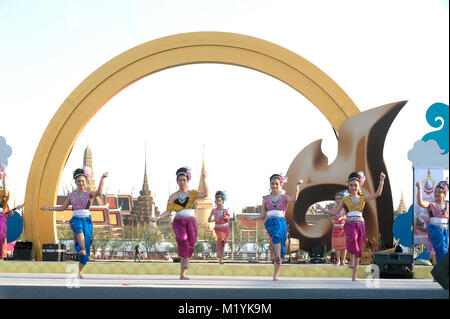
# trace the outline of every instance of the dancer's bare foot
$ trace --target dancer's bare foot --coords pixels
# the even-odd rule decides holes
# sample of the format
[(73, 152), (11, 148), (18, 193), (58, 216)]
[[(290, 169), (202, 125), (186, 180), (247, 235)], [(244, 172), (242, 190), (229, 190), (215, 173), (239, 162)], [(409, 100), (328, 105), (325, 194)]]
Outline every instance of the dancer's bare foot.
[(79, 273), (78, 276), (79, 279), (84, 279), (85, 278), (83, 274), (81, 273)]
[(280, 281), (279, 277), (273, 277), (273, 281)]
[(180, 280), (189, 280), (190, 278), (186, 276), (180, 276)]

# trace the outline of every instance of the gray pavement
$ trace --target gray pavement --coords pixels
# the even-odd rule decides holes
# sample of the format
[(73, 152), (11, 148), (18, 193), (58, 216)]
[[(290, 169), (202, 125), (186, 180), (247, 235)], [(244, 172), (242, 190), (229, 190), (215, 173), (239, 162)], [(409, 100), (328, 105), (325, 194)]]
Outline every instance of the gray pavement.
[(348, 278), (325, 278), (283, 277), (277, 282), (272, 281), (270, 277), (201, 276), (190, 276), (191, 280), (179, 280), (178, 276), (168, 275), (102, 275), (98, 274), (86, 275), (85, 279), (80, 280), (65, 274), (0, 273), (0, 299), (141, 299), (293, 299), (449, 299), (449, 292), (429, 279), (363, 279), (359, 282), (353, 282)]

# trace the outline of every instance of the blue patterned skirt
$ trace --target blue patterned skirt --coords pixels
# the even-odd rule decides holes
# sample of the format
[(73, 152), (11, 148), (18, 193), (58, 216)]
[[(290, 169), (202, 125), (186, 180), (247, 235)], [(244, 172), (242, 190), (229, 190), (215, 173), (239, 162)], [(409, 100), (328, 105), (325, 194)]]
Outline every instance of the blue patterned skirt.
[[(90, 248), (92, 244), (93, 238), (92, 240), (93, 234), (93, 226), (91, 217), (72, 217), (69, 223), (70, 223), (71, 228), (74, 233), (74, 239), (75, 249), (78, 254), (78, 260), (80, 264), (86, 265), (90, 254)], [(85, 244), (86, 256), (79, 254), (81, 247), (76, 237), (77, 233), (84, 233), (84, 238)]]
[(436, 260), (438, 263), (440, 259), (446, 254), (448, 250), (449, 238), (449, 232), (448, 227), (446, 228), (442, 227), (432, 224), (428, 224), (428, 230), (431, 242), (432, 245), (435, 252)]
[(271, 238), (273, 244), (281, 244), (280, 256), (282, 260), (286, 249), (287, 229), (287, 224), (285, 218), (275, 217), (271, 217), (266, 220), (264, 224), (268, 233)]

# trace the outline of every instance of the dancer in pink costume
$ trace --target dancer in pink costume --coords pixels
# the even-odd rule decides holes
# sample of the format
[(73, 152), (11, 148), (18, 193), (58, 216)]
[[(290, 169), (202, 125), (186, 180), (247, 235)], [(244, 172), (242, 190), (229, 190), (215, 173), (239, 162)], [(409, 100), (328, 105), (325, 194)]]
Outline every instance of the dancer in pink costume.
[[(331, 245), (333, 250), (334, 249), (336, 253), (337, 262), (336, 265), (344, 265), (344, 263), (346, 252), (346, 236), (344, 228), (345, 222), (345, 210), (343, 209), (335, 215), (331, 217), (333, 220), (332, 240)], [(344, 197), (348, 196), (348, 191), (341, 191), (335, 194), (335, 204), (333, 205), (333, 209), (336, 209), (337, 205), (342, 201)], [(329, 210), (319, 205), (316, 206), (326, 213), (329, 214), (333, 212), (333, 210)]]
[(7, 228), (6, 213), (8, 205), (7, 205), (9, 198), (10, 194), (6, 187), (6, 174), (4, 169), (0, 164), (0, 179), (2, 183), (0, 187), (0, 260), (7, 257)]
[(228, 224), (230, 216), (228, 210), (223, 207), (224, 203), (226, 199), (226, 194), (222, 191), (217, 191), (215, 195), (215, 200), (216, 208), (212, 210), (208, 219), (208, 222), (215, 222), (214, 230), (217, 236), (216, 248), (219, 258), (219, 263), (223, 265), (224, 251), (225, 247), (229, 234), (229, 224)]
[(346, 213), (346, 219), (344, 228), (346, 235), (346, 246), (348, 251), (353, 255), (352, 262), (352, 281), (358, 282), (357, 273), (360, 259), (366, 238), (364, 218), (363, 217), (363, 210), (366, 202), (373, 200), (381, 196), (385, 177), (385, 173), (380, 173), (380, 181), (379, 186), (376, 192), (367, 196), (363, 196), (361, 192), (361, 187), (365, 181), (365, 177), (362, 171), (357, 172), (352, 172), (348, 178), (348, 188), (350, 195), (344, 198), (330, 214), (335, 215), (344, 208)]
[(269, 195), (263, 196), (262, 208), (260, 214), (254, 217), (246, 217), (247, 220), (266, 219), (264, 224), (271, 240), (274, 257), (274, 266), (273, 281), (279, 281), (279, 274), (286, 247), (287, 232), (288, 232), (285, 216), (288, 203), (296, 201), (298, 196), (298, 189), (303, 180), (299, 180), (293, 197), (285, 194), (284, 190), (281, 189), (283, 185), (287, 180), (287, 177), (280, 174), (273, 174), (270, 178), (271, 193)]
[(157, 222), (161, 219), (169, 216), (173, 210), (176, 214), (172, 223), (172, 227), (175, 234), (178, 247), (178, 255), (181, 259), (180, 268), (180, 279), (185, 280), (190, 278), (186, 276), (186, 272), (189, 267), (189, 259), (192, 255), (194, 251), (194, 247), (197, 240), (198, 227), (195, 215), (195, 209), (197, 200), (208, 196), (208, 189), (206, 181), (206, 173), (202, 176), (205, 187), (205, 192), (199, 192), (196, 190), (188, 190), (188, 183), (191, 178), (191, 170), (187, 167), (181, 167), (176, 173), (179, 190), (171, 195), (170, 195), (166, 211), (156, 217), (151, 218), (152, 222)]

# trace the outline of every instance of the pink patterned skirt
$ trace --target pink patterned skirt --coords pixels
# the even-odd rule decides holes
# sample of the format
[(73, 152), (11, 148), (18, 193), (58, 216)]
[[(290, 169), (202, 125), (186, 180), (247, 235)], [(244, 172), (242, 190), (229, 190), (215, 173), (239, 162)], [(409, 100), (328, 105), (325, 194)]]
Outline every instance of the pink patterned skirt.
[(224, 247), (227, 241), (229, 234), (229, 229), (228, 224), (224, 225), (222, 225), (220, 224), (215, 226), (214, 230), (217, 236), (216, 249), (218, 251), (220, 250), (220, 246), (223, 242), (223, 247)]
[(346, 242), (347, 250), (353, 255), (357, 257), (361, 257), (366, 238), (365, 227), (365, 223), (362, 221), (346, 221), (344, 228), (346, 235)]
[(341, 250), (341, 249), (345, 249), (347, 248), (346, 243), (346, 234), (344, 228), (344, 224), (335, 224), (332, 230), (332, 239), (331, 243), (332, 245), (332, 249)]
[(194, 247), (197, 240), (197, 236), (198, 230), (197, 219), (193, 218), (175, 217), (173, 220), (172, 227), (175, 234), (176, 239), (178, 246), (178, 256), (185, 258), (190, 258), (194, 252)]

